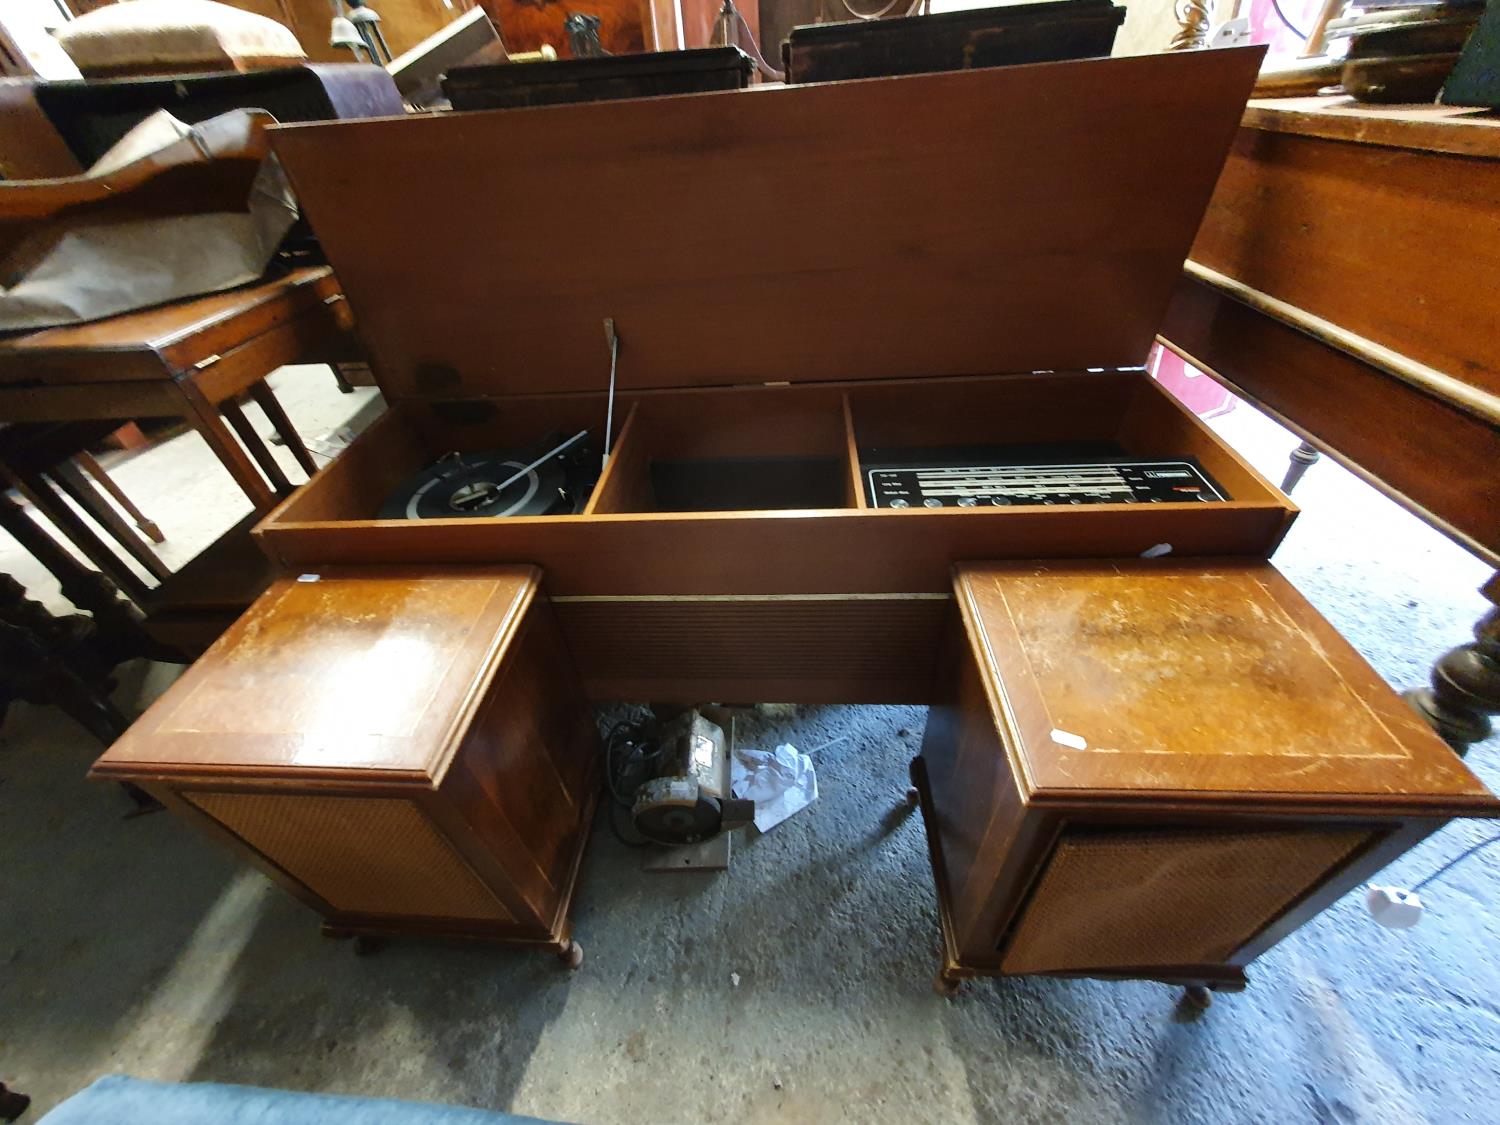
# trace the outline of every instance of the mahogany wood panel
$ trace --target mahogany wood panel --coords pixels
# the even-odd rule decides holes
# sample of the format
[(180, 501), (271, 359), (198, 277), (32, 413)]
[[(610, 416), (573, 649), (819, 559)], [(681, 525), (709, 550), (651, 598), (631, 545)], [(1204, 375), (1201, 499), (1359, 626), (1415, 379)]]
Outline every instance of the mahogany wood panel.
[(328, 267), (304, 267), (285, 275), (227, 291), (95, 321), (32, 332), (0, 341), (0, 382), (55, 383), (89, 383), (170, 379), (200, 362), (311, 311), (338, 297), (339, 287)]
[(1236, 984), (1252, 959), (1451, 817), (1500, 815), (1499, 802), (1268, 564), (1244, 560), (1206, 565), (1118, 562), (959, 565), (954, 587), (963, 624), (946, 642), (917, 778), (940, 897), (945, 980), (978, 973), (1035, 972)]
[(425, 563), (524, 560), (544, 569), (553, 593), (618, 595), (944, 592), (951, 563), (962, 559), (1131, 557), (1165, 542), (1181, 556), (1268, 554), (1282, 538), (1289, 513), (1275, 504), (1216, 503), (997, 509), (993, 513), (960, 509), (911, 511), (830, 510), (740, 513), (563, 516), (493, 521), (381, 521), (358, 525), (335, 523), (283, 525), (265, 521), (256, 529), (264, 547), (287, 568), (314, 569), (326, 564), (373, 562)]
[[(376, 375), (390, 398), (603, 389), (609, 376), (601, 321), (612, 316), (620, 329), (620, 388), (1085, 369), (1142, 363), (1235, 130), (1262, 52), (1245, 48), (610, 103), (278, 128), (272, 140), (348, 294)], [(431, 207), (432, 198), (524, 201), (524, 219), (503, 206)], [(838, 194), (846, 204), (836, 219), (804, 202)], [(753, 249), (724, 238), (728, 215), (733, 229), (759, 232)]]
[(482, 569), (370, 570), (279, 582), (95, 764), (94, 775), (143, 783), (171, 808), (226, 841), (340, 929), (469, 937), (561, 945), (567, 941), (567, 913), (597, 798), (598, 734), (576, 671), (530, 567), (492, 566)]
[(591, 700), (649, 700), (743, 699), (795, 703), (925, 702), (930, 698), (934, 661), (945, 611), (952, 607), (948, 596), (897, 595), (859, 599), (836, 595), (804, 597), (748, 596), (625, 598), (561, 598), (553, 602)]
[(633, 440), (639, 403), (630, 406), (616, 439), (609, 459), (584, 510), (585, 515), (642, 510), (648, 504), (650, 491), (648, 452), (647, 442)]
[[(966, 644), (958, 612), (950, 604), (921, 752), (929, 807), (923, 811), (928, 832), (942, 858), (941, 885), (953, 943), (973, 956), (992, 949), (997, 922), (980, 918), (992, 909), (993, 889), (1001, 879), (999, 867), (1016, 864), (1027, 852), (1026, 837), (1036, 835), (1036, 825), (1028, 819), (1005, 746), (995, 724), (973, 719), (988, 713), (979, 669)], [(977, 944), (971, 937), (979, 929)]]
[(1250, 100), (1247, 106), (1243, 124), (1257, 129), (1427, 151), (1500, 158), (1500, 120), (1483, 108), (1428, 104), (1380, 105), (1358, 102), (1345, 95)]
[[(256, 529), (266, 550), (285, 565), (307, 568), (330, 562), (416, 562), (522, 560), (544, 567), (552, 593), (565, 595), (786, 594), (947, 592), (951, 562), (977, 558), (1129, 556), (1166, 542), (1180, 555), (1262, 555), (1274, 550), (1296, 509), (1141, 371), (646, 392), (621, 399), (631, 419), (587, 514), (500, 520), (377, 521), (369, 518), (396, 483), (450, 449), (483, 449), (603, 420), (602, 395), (519, 396), (478, 403), (401, 403)], [(652, 514), (646, 466), (651, 455), (751, 454), (757, 449), (851, 457), (843, 403), (848, 396), (856, 443), (921, 444), (953, 433), (967, 440), (1116, 439), (1133, 453), (1160, 456), (1190, 452), (1229, 489), (1234, 501), (1212, 504), (924, 511), (847, 509)]]
[(1500, 310), (1490, 295), (1500, 290), (1500, 129), (1493, 123), (1423, 111), (1415, 120), (1368, 108), (1358, 112), (1256, 103), (1237, 137), (1190, 255), (1209, 268), (1475, 386), (1500, 395)]
[(370, 773), (417, 779), (442, 776), (459, 744), (455, 737), (483, 697), (534, 594), (538, 575), (529, 567), (515, 566), (473, 571), (323, 573), (318, 581), (282, 578), (109, 749), (93, 768), (103, 776), (157, 768), (166, 773), (270, 770), (297, 775)]
[(516, 887), (538, 919), (550, 929), (571, 881), (574, 856), (590, 828), (598, 784), (598, 732), (582, 686), (550, 608), (538, 600), (473, 721), (442, 788), (443, 798), (463, 820), (482, 853), (503, 859), (508, 883)]
[(124, 419), (181, 416), (187, 412), (182, 397), (170, 381), (147, 382), (34, 386), (0, 385), (0, 418), (7, 422), (80, 421), (94, 419)]
[(577, 9), (600, 18), (599, 35), (602, 46), (611, 54), (632, 54), (657, 49), (651, 0), (591, 0), (581, 8), (558, 0), (477, 0), (498, 28), (507, 51), (511, 53), (535, 51), (550, 44), (562, 58), (574, 57), (563, 25), (568, 15)]
[(0, 176), (7, 180), (47, 179), (75, 176), (84, 170), (38, 104), (34, 94), (36, 80), (29, 78), (0, 78)]
[(1500, 564), (1500, 428), (1447, 401), (1434, 396), (1237, 301), (1201, 281), (1183, 277), (1162, 327), (1162, 341), (1189, 361), (1333, 454), (1406, 506), (1492, 563)]
[(1179, 793), (1184, 800), (1223, 794), (1276, 794), (1291, 801), (1304, 794), (1374, 798), (1400, 792), (1455, 808), (1500, 809), (1462, 762), (1274, 568), (1262, 562), (1195, 564), (1132, 561), (1108, 564), (965, 565), (958, 569), (959, 602), (986, 680), (1003, 687), (1003, 715), (1022, 761), (1030, 800), (1088, 791)]

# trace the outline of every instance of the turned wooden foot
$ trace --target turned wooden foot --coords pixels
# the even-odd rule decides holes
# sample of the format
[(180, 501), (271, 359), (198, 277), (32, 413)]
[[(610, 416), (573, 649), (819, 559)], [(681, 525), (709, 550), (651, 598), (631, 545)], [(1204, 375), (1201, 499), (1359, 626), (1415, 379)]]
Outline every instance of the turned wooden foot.
[(1311, 466), (1317, 463), (1321, 456), (1320, 452), (1308, 442), (1304, 441), (1289, 455), (1289, 464), (1280, 486), (1282, 492), (1290, 494)]
[(562, 948), (557, 951), (557, 956), (564, 966), (570, 970), (575, 970), (580, 967), (583, 962), (584, 954), (583, 947), (575, 940), (569, 940)]
[[(1489, 737), (1494, 730), (1489, 716), (1500, 713), (1500, 604), (1486, 614), (1475, 627), (1473, 642), (1451, 649), (1440, 658), (1433, 669), (1430, 686), (1406, 691), (1403, 698), (1462, 756), (1470, 746)], [(1500, 574), (1484, 588), (1484, 593), (1493, 601), (1500, 597)]]
[(1212, 992), (1206, 985), (1194, 984), (1185, 987), (1182, 996), (1182, 1001), (1186, 1007), (1199, 1011), (1207, 1010), (1212, 1004), (1213, 1000)]

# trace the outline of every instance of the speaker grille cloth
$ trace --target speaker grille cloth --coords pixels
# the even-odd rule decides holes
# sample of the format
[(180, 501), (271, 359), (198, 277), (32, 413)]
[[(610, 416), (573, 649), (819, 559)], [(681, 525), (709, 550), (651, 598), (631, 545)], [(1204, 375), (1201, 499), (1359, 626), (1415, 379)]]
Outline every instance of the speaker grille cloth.
[(1220, 964), (1369, 839), (1368, 829), (1235, 831), (1192, 830), (1063, 834), (1003, 953), (1002, 971), (1014, 973), (1057, 972)]
[(403, 799), (302, 795), (183, 792), (181, 796), (221, 823), (341, 913), (377, 916), (415, 916), (506, 921), (512, 917), (414, 803)]

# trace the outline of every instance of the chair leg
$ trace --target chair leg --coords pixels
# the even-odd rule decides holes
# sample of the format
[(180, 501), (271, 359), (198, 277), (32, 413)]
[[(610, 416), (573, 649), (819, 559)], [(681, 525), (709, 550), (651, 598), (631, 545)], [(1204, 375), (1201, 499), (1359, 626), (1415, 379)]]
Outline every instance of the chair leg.
[(249, 395), (261, 408), (286, 446), (310, 478), (318, 471), (318, 466), (290, 419), (265, 380), (261, 380), (250, 388)]
[(283, 495), (292, 492), (292, 485), (271, 451), (265, 444), (237, 403), (225, 400), (218, 408), (245, 447), (255, 459), (277, 493)]
[(113, 480), (90, 453), (84, 451), (75, 455), (73, 459), (91, 478), (123, 508), (146, 537), (156, 544), (163, 544), (165, 537), (156, 523), (145, 515)]
[(257, 512), (266, 513), (278, 503), (275, 493), (269, 487), (244, 450), (229, 431), (218, 411), (194, 385), (183, 383), (178, 386), (186, 401), (189, 411), (187, 418), (249, 499)]
[(53, 466), (45, 473), (92, 518), (101, 526), (158, 581), (165, 581), (172, 573), (151, 548), (89, 481), (75, 463), (64, 461)]
[(139, 604), (145, 602), (148, 592), (147, 584), (133, 572), (125, 561), (109, 547), (54, 489), (51, 483), (40, 474), (7, 472), (8, 476), (16, 486), (99, 571), (105, 575), (127, 596)]
[(0, 526), (57, 579), (64, 597), (92, 616), (99, 629), (101, 651), (112, 664), (138, 656), (173, 662), (182, 662), (181, 655), (158, 643), (145, 631), (143, 616), (137, 607), (125, 599), (105, 575), (87, 568), (4, 493), (0, 491)]

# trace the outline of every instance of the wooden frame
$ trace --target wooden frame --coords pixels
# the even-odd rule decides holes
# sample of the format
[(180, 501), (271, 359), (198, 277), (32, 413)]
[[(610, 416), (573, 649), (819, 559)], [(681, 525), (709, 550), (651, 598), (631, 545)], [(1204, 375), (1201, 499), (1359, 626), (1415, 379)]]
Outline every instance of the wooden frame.
[[(485, 521), (442, 519), (416, 522), (368, 519), (399, 481), (450, 449), (489, 448), (601, 423), (605, 399), (599, 395), (533, 396), (465, 404), (401, 403), (256, 528), (261, 544), (283, 568), (309, 570), (345, 562), (439, 563), (521, 558), (543, 568), (570, 646), (593, 699), (759, 698), (787, 702), (923, 702), (927, 696), (951, 564), (964, 558), (1132, 556), (1166, 543), (1176, 555), (1269, 555), (1294, 519), (1296, 508), (1143, 371), (637, 393), (616, 405), (625, 418), (609, 462), (581, 514)], [(858, 459), (861, 446), (932, 443), (945, 434), (953, 441), (1112, 440), (1139, 456), (1194, 456), (1234, 499), (1219, 503), (894, 511), (867, 508)], [(817, 474), (815, 494), (840, 496), (841, 507), (656, 512), (650, 465), (661, 459), (788, 458)]]

